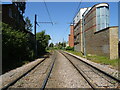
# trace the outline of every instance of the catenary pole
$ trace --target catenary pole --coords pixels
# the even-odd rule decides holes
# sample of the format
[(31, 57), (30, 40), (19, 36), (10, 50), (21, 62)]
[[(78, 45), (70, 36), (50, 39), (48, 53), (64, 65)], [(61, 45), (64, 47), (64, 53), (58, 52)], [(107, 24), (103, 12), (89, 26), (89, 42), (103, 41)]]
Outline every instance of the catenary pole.
[(86, 56), (86, 44), (85, 39), (86, 41), (85, 36), (85, 30), (84, 26), (85, 24), (84, 20), (84, 16), (81, 17), (83, 17), (82, 22), (82, 26), (83, 38), (83, 48), (84, 56)]
[(55, 23), (51, 22), (37, 22), (37, 15), (35, 14), (34, 27), (35, 40), (35, 58), (37, 58), (37, 46), (36, 33), (36, 26), (38, 25), (39, 27), (39, 23), (52, 24), (53, 25)]
[(36, 33), (36, 29), (37, 19), (37, 15), (35, 13), (35, 19), (34, 24), (34, 28), (35, 40), (35, 58), (37, 58), (37, 46)]

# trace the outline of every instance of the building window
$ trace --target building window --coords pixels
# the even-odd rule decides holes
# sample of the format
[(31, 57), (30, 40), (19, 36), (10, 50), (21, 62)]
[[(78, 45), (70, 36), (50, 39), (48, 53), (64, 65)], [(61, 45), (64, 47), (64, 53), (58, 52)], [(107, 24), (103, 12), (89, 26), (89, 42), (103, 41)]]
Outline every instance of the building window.
[(9, 8), (9, 17), (13, 18), (12, 17), (12, 10), (13, 9)]
[(98, 7), (96, 10), (96, 24), (97, 26), (96, 31), (99, 31), (105, 28), (109, 27), (109, 8), (104, 6), (105, 7)]

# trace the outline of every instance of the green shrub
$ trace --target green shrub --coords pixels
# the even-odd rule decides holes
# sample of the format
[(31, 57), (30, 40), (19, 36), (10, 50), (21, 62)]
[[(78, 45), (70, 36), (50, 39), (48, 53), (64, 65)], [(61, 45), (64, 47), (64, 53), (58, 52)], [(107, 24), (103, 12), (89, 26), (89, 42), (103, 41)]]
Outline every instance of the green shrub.
[(39, 56), (42, 55), (46, 52), (46, 48), (48, 47), (49, 40), (51, 39), (50, 36), (45, 33), (45, 31), (40, 31), (42, 32), (38, 32), (36, 35), (37, 43), (37, 57), (41, 57)]
[(67, 46), (66, 49), (66, 50), (70, 50), (74, 51), (74, 47)]
[(2, 24), (2, 56), (3, 74), (6, 70), (7, 71), (21, 65), (24, 60), (28, 60), (30, 61), (34, 59), (34, 39), (31, 39), (30, 35), (29, 37), (29, 34), (22, 32), (18, 30), (15, 30), (10, 27), (7, 25), (3, 23)]

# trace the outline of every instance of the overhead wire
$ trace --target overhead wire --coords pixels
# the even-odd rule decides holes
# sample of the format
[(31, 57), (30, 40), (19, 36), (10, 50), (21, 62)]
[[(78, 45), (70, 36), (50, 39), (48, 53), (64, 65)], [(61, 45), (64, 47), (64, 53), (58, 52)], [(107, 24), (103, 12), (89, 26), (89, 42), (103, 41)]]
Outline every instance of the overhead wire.
[(46, 0), (43, 0), (45, 5), (46, 10), (48, 14), (50, 20), (53, 26), (53, 23), (49, 10), (45, 1)]
[(81, 0), (78, 5), (77, 9), (72, 19), (71, 24), (74, 18), (77, 14), (79, 12), (82, 1), (83, 0)]
[[(73, 24), (73, 20), (77, 13), (79, 12), (82, 1), (83, 0), (81, 0), (78, 5), (76, 9), (76, 11), (70, 23), (71, 24)], [(69, 27), (69, 25), (66, 30), (67, 31)]]
[(75, 14), (75, 15), (79, 12), (82, 1), (83, 0), (81, 0), (78, 5), (77, 10)]

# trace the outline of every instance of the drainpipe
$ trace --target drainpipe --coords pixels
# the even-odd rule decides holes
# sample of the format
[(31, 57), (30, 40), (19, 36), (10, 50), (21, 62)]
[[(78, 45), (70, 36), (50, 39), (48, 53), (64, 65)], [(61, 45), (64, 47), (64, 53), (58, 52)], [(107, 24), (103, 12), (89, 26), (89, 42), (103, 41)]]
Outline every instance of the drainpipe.
[(83, 19), (82, 20), (82, 28), (83, 36), (82, 34), (83, 38), (83, 51), (85, 57), (86, 55), (86, 48), (85, 37), (84, 24), (85, 23), (84, 20), (84, 15), (82, 15)]

